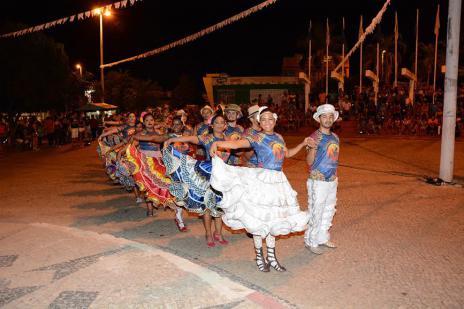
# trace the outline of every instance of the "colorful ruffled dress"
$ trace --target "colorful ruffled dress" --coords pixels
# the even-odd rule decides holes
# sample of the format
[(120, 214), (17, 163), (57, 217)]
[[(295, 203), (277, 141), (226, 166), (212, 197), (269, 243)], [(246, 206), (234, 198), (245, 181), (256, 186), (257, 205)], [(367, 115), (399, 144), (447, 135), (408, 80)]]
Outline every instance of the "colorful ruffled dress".
[(301, 211), (297, 198), (297, 192), (293, 190), (285, 175), (282, 171), (285, 145), (283, 138), (278, 134), (267, 135), (261, 131), (256, 134), (246, 137), (257, 154), (258, 168), (238, 167), (225, 164), (220, 158), (215, 157), (212, 161), (213, 168), (211, 178), (211, 186), (222, 193), (223, 197), (218, 206), (225, 212), (222, 218), (225, 224), (234, 230), (243, 229), (254, 235), (258, 235), (264, 238), (269, 234), (277, 236), (306, 230), (309, 219), (308, 211)]
[[(127, 158), (131, 165), (132, 175), (140, 191), (144, 192), (146, 196), (146, 200), (152, 202), (156, 205), (167, 207), (175, 208), (174, 202), (174, 198), (169, 191), (169, 185), (171, 184), (171, 180), (166, 176), (165, 177), (166, 170), (161, 160), (160, 145), (154, 142), (140, 141), (138, 147), (133, 144), (130, 145), (126, 151)], [(156, 133), (145, 132), (143, 135), (156, 135)]]
[[(163, 150), (163, 161), (166, 167), (166, 173), (172, 178), (172, 183), (169, 187), (171, 194), (176, 197), (176, 204), (185, 207), (188, 211), (197, 213), (201, 215), (209, 211), (213, 217), (220, 217), (223, 213), (221, 209), (217, 207), (218, 203), (221, 199), (221, 194), (213, 189), (210, 185), (211, 170), (212, 166), (209, 154), (209, 150), (213, 142), (225, 139), (218, 138), (211, 134), (197, 135), (201, 146), (205, 148), (207, 157), (207, 161), (200, 161), (196, 160), (191, 157), (180, 152), (171, 146)], [(229, 152), (218, 152), (218, 156), (224, 160), (228, 160)]]
[[(128, 191), (132, 190), (134, 186), (133, 179), (131, 179), (130, 172), (127, 165), (124, 154), (123, 154), (119, 160), (117, 158), (117, 152), (113, 151), (107, 155), (107, 174), (112, 180), (116, 180), (125, 187)], [(127, 145), (129, 137), (135, 134), (136, 130), (135, 126), (125, 125), (125, 126), (118, 128), (118, 132), (117, 136), (112, 136), (114, 142), (120, 141), (113, 145), (116, 145), (122, 142)]]

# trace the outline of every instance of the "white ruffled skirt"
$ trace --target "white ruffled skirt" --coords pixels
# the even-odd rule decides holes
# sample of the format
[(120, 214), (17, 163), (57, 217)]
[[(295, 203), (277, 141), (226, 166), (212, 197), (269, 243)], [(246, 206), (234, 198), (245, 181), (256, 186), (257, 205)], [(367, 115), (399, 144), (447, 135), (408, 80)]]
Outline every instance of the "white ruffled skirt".
[(219, 205), (224, 212), (222, 218), (225, 224), (234, 230), (243, 229), (254, 235), (259, 235), (264, 238), (269, 234), (276, 236), (307, 230), (309, 218), (308, 211), (301, 211), (297, 199), (297, 193), (292, 188), (283, 172), (259, 168), (236, 167), (225, 164), (221, 159), (216, 157), (211, 160), (213, 165), (211, 179), (211, 186), (216, 190), (222, 192), (223, 198)]

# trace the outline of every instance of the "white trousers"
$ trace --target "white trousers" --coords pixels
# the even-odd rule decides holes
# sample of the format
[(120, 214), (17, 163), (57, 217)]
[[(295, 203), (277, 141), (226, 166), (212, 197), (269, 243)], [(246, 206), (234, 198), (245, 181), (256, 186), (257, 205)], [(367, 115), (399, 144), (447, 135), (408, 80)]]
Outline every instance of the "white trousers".
[(328, 231), (332, 224), (332, 220), (336, 210), (335, 208), (337, 197), (336, 199), (338, 180), (332, 181), (330, 182), (308, 179), (307, 183), (308, 197), (308, 206), (310, 218), (309, 223), (309, 227), (305, 233), (305, 244), (309, 246), (316, 247), (321, 244), (324, 244), (330, 240), (330, 235)]

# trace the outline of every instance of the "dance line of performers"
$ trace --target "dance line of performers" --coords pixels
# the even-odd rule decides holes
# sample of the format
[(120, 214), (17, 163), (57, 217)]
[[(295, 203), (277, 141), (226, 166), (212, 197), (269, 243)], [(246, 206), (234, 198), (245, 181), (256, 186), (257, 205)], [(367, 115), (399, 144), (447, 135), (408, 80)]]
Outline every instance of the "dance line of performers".
[[(322, 104), (312, 116), (320, 125), (318, 129), (294, 148), (287, 148), (284, 138), (273, 130), (279, 117), (269, 107), (253, 105), (248, 108), (249, 127), (245, 129), (236, 122), (243, 116), (240, 107), (233, 103), (214, 111), (208, 104), (200, 110), (203, 121), (193, 128), (186, 125), (184, 113), (162, 123), (155, 121), (155, 116), (150, 111), (142, 113), (140, 123), (134, 113), (129, 114), (125, 123), (116, 122), (108, 123), (113, 126), (105, 130), (99, 138), (98, 152), (104, 162), (106, 173), (116, 183), (123, 185), (126, 190), (134, 192), (137, 203), (147, 202), (147, 216), (154, 216), (155, 208), (166, 207), (175, 211), (175, 222), (180, 232), (188, 232), (182, 213), (183, 209), (202, 216), (207, 247), (229, 244), (223, 235), (223, 223), (233, 230), (244, 230), (253, 236), (257, 268), (263, 272), (269, 272), (271, 267), (279, 272), (287, 270), (278, 261), (275, 248), (276, 244), (275, 237), (303, 231), (305, 247), (315, 254), (323, 254), (321, 247), (336, 248), (335, 244), (330, 241), (329, 231), (335, 211), (338, 180), (337, 175), (339, 148), (339, 137), (330, 130), (339, 115), (331, 104)], [(309, 169), (307, 184), (308, 194), (308, 211), (301, 210), (297, 198), (297, 193), (291, 186), (282, 170), (284, 160), (298, 154), (304, 147), (306, 151), (306, 159)], [(263, 239), (266, 244), (266, 256), (263, 251)]]

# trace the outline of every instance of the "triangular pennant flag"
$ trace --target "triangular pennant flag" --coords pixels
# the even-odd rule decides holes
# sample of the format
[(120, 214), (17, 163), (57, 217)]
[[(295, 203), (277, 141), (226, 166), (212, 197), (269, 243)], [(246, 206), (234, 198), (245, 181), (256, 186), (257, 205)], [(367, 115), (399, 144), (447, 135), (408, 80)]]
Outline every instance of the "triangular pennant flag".
[(63, 18), (63, 23), (66, 23), (67, 22), (69, 18), (68, 17), (64, 17), (66, 18)]
[(105, 10), (107, 11), (111, 11), (112, 7), (112, 4), (108, 4), (110, 5), (105, 6)]
[(435, 35), (437, 35), (438, 37), (440, 26), (440, 20), (439, 13), (440, 7), (438, 4), (437, 10), (435, 24), (434, 31)]
[(44, 25), (43, 24), (38, 26), (38, 30), (43, 30), (44, 29)]
[(73, 22), (76, 16), (77, 15), (72, 15), (74, 16), (70, 16), (69, 21), (72, 22)]
[(121, 0), (121, 8), (125, 8), (127, 5), (127, 0), (123, 0), (122, 2)]
[(117, 9), (121, 8), (120, 7), (120, 2), (118, 2), (114, 4), (114, 7)]
[(87, 11), (86, 13), (85, 11), (85, 17), (87, 17), (87, 18), (91, 16), (91, 11)]
[(135, 1), (136, 0), (130, 0), (130, 4), (133, 5), (134, 5)]
[(84, 18), (84, 13), (80, 13), (76, 16), (78, 16), (78, 20), (80, 20)]

